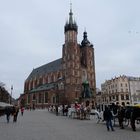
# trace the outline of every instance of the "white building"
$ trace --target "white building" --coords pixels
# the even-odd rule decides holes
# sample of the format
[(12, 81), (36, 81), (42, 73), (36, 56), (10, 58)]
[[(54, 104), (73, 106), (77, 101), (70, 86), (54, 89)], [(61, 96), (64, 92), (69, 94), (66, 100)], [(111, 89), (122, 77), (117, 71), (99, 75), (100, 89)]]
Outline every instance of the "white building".
[(132, 77), (123, 75), (123, 76), (116, 77), (111, 79), (112, 80), (107, 80), (102, 84), (101, 85), (101, 93), (96, 96), (96, 99), (97, 105), (100, 109), (104, 109), (104, 107), (112, 104), (112, 103), (120, 105), (133, 105), (139, 103), (140, 103), (140, 77)]
[(140, 77), (128, 77), (129, 82), (129, 86), (130, 94), (131, 103), (134, 104), (140, 103)]

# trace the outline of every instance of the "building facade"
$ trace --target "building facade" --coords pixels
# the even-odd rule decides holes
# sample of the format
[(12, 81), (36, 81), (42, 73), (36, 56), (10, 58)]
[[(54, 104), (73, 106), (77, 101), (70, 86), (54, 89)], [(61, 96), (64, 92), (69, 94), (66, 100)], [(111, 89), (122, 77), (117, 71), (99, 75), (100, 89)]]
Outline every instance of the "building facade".
[(120, 105), (132, 105), (139, 104), (140, 102), (140, 77), (136, 77), (128, 76), (123, 75), (123, 76), (116, 77), (111, 79), (112, 80), (107, 80), (102, 84), (101, 85), (101, 91), (97, 92), (96, 98), (97, 106), (98, 107), (103, 110), (105, 106), (111, 105), (112, 103)]
[(140, 103), (140, 77), (128, 77), (129, 83), (129, 87), (130, 91), (131, 95), (130, 93), (131, 104), (135, 105), (136, 104)]
[(97, 106), (99, 106), (99, 108), (104, 109), (104, 107), (112, 104), (112, 103), (120, 105), (128, 105), (130, 104), (130, 100), (131, 94), (130, 96), (129, 82), (128, 77), (123, 75), (123, 76), (116, 77), (111, 79), (112, 80), (107, 80), (102, 84), (101, 85), (101, 94), (97, 95)]
[(83, 39), (81, 43), (82, 44), (78, 44), (77, 38), (78, 32), (78, 27), (76, 23), (73, 19), (73, 15), (72, 10), (71, 8), (69, 14), (69, 19), (66, 23), (64, 27), (64, 31), (65, 39), (64, 43), (62, 47), (62, 58), (58, 59), (54, 61), (39, 67), (33, 70), (25, 81), (24, 88), (24, 94), (25, 104), (28, 106), (35, 107), (33, 106), (40, 107), (44, 107), (48, 105), (49, 104), (56, 104), (54, 103), (65, 104), (74, 103), (75, 101), (79, 101), (79, 102), (87, 100), (87, 101), (91, 101), (95, 103), (96, 88), (95, 69), (94, 54), (94, 50), (93, 46), (89, 41), (87, 37), (87, 33), (86, 30), (83, 34)]

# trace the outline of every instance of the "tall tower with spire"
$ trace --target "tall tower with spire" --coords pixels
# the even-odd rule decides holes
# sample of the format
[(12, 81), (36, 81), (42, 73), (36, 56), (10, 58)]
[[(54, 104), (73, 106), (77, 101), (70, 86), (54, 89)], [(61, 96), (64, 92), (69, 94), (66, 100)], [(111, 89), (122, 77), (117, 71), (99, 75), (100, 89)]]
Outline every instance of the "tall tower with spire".
[(87, 33), (85, 30), (83, 34), (83, 39), (81, 43), (82, 44), (79, 44), (77, 43), (78, 27), (76, 23), (73, 18), (72, 6), (70, 9), (69, 15), (69, 19), (66, 23), (64, 27), (65, 41), (62, 52), (62, 65), (64, 81), (64, 88), (65, 86), (64, 96), (67, 101), (65, 102), (73, 102), (77, 100), (94, 100), (96, 90), (95, 77), (95, 73), (94, 54), (94, 50), (93, 46), (90, 42), (87, 37)]
[(70, 9), (69, 15), (69, 19), (66, 23), (64, 27), (65, 40), (65, 44), (63, 46), (63, 50), (62, 54), (63, 54), (62, 58), (63, 76), (64, 74), (65, 84), (65, 97), (70, 100), (70, 102), (74, 99), (78, 98), (80, 95), (80, 89), (81, 91), (80, 82), (80, 63), (80, 45), (78, 45), (77, 41), (78, 27), (76, 23), (73, 18), (72, 6)]
[(70, 9), (69, 15), (69, 19), (66, 23), (64, 28), (65, 36), (65, 43), (76, 43), (77, 41), (78, 26), (77, 25), (74, 19), (73, 20), (72, 6)]

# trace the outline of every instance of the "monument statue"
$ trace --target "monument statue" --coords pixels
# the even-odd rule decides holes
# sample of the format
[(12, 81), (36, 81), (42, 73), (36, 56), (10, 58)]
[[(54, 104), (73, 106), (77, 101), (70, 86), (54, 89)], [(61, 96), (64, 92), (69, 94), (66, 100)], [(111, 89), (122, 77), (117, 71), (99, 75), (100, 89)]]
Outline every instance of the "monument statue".
[(83, 82), (82, 86), (83, 85), (82, 98), (90, 98), (91, 97), (91, 93), (88, 81), (87, 81)]

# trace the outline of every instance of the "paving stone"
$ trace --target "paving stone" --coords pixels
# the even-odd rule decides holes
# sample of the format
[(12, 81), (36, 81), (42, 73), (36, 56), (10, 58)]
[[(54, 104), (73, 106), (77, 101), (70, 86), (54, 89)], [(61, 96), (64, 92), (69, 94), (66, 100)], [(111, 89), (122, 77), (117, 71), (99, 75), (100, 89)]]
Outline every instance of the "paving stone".
[(13, 123), (11, 117), (9, 125), (6, 123), (6, 119), (5, 116), (1, 117), (0, 118), (0, 140), (140, 140), (140, 124), (138, 127), (136, 132), (133, 132), (130, 127), (127, 128), (123, 130), (119, 129), (119, 127), (115, 127), (115, 131), (114, 132), (110, 131), (110, 132), (107, 131), (104, 123), (101, 123), (97, 124), (95, 120), (96, 119), (88, 120), (81, 120), (73, 119), (63, 116), (56, 116), (55, 114), (51, 113), (46, 110), (36, 110), (34, 111), (25, 111), (23, 117), (19, 114), (17, 123)]

